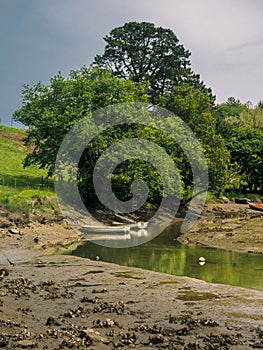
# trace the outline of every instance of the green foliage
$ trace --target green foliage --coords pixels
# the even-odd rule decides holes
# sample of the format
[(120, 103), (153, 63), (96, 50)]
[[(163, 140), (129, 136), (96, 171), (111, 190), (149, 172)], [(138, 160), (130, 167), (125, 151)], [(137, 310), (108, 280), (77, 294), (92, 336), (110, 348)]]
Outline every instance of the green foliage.
[(263, 101), (261, 100), (260, 100), (257, 107), (261, 109), (263, 109)]
[(236, 99), (233, 97), (229, 97), (226, 103), (223, 103), (219, 105), (215, 108), (215, 111), (217, 111), (221, 113), (222, 117), (231, 116), (239, 116), (240, 113), (248, 110), (248, 106), (247, 104), (243, 104), (239, 101), (241, 100)]
[(24, 160), (24, 165), (28, 166), (32, 164), (36, 164), (41, 168), (46, 168), (49, 176), (53, 174), (57, 152), (66, 133), (70, 130), (73, 125), (85, 116), (98, 109), (114, 103), (123, 102), (146, 101), (147, 99), (144, 92), (145, 84), (141, 83), (136, 84), (130, 81), (122, 80), (112, 76), (107, 70), (96, 67), (89, 68), (84, 67), (77, 71), (72, 71), (67, 79), (62, 77), (60, 73), (50, 80), (50, 85), (46, 86), (38, 82), (34, 87), (25, 86), (23, 92), (23, 106), (14, 113), (14, 120), (20, 122), (29, 127), (26, 134), (25, 143), (31, 150)]
[(214, 96), (212, 96), (211, 89), (206, 88), (203, 82), (200, 81), (200, 76), (193, 73), (190, 67), (190, 52), (184, 48), (172, 30), (158, 27), (151, 23), (145, 22), (128, 22), (124, 26), (113, 29), (104, 39), (107, 43), (103, 54), (95, 56), (95, 63), (101, 66), (106, 66), (112, 73), (121, 78), (129, 79), (136, 82), (147, 81), (151, 84), (149, 94), (152, 102), (157, 103), (162, 95), (172, 90), (173, 87), (186, 82), (208, 93), (212, 101), (214, 101)]
[[(209, 186), (211, 191), (218, 195), (220, 195), (224, 189), (228, 174), (229, 154), (224, 141), (222, 137), (216, 133), (216, 122), (211, 113), (212, 105), (208, 95), (199, 90), (189, 85), (182, 85), (173, 89), (172, 93), (166, 95), (162, 97), (160, 102), (162, 106), (169, 109), (182, 119), (191, 129), (193, 131), (203, 147), (209, 171)], [(189, 168), (189, 162), (185, 161), (184, 163), (186, 168)], [(185, 170), (186, 175), (191, 172)], [(185, 182), (188, 181), (186, 177)]]
[(213, 110), (213, 114), (217, 120), (217, 131), (224, 137), (226, 144), (231, 156), (231, 163), (229, 169), (229, 178), (227, 186), (229, 190), (237, 190), (243, 192), (249, 191), (255, 193), (263, 190), (262, 173), (263, 135), (263, 114), (260, 102), (256, 108), (252, 108), (250, 102), (244, 104), (232, 97), (227, 102), (216, 106)]
[[(171, 194), (175, 194), (179, 197), (189, 195), (183, 182), (170, 170), (171, 162), (174, 161), (181, 172), (182, 159), (178, 155), (178, 146), (171, 138), (161, 131), (151, 115), (150, 110), (144, 116), (147, 120), (148, 125), (132, 124), (119, 125), (108, 129), (102, 132), (89, 143), (82, 155), (79, 165), (79, 188), (83, 196), (84, 200), (94, 199), (93, 177), (94, 167), (98, 159), (105, 159), (107, 165), (100, 168), (100, 176), (107, 177), (107, 171), (114, 164), (118, 164), (111, 177), (112, 187), (117, 197), (122, 200), (132, 199), (131, 186), (134, 180), (141, 179), (147, 183), (149, 189), (148, 198), (151, 203), (158, 203), (167, 193)], [(119, 164), (119, 155), (117, 151), (109, 157), (104, 158), (103, 153), (112, 145), (119, 141), (127, 140), (137, 139), (133, 141), (133, 157), (130, 156), (130, 147), (127, 147), (122, 150), (122, 156), (125, 161)], [(165, 120), (164, 123), (170, 123), (171, 129), (177, 125), (172, 120)], [(164, 156), (165, 150), (171, 158), (169, 162), (165, 161)], [(151, 147), (148, 143), (142, 145), (138, 140), (151, 141)], [(154, 164), (158, 164), (161, 168), (162, 176), (160, 174)], [(166, 185), (166, 192), (164, 192), (162, 179)], [(160, 147), (152, 148), (152, 143)], [(160, 124), (161, 120), (162, 116), (160, 116)]]
[(243, 125), (236, 128), (231, 129), (231, 134), (228, 138), (227, 144), (231, 154), (231, 162), (234, 167), (239, 166), (241, 180), (239, 186), (241, 191), (245, 191), (247, 189), (251, 192), (263, 191), (263, 161), (262, 157), (263, 153), (263, 132), (257, 129), (248, 126)]
[(219, 104), (214, 107), (212, 112), (214, 117), (215, 117), (217, 124), (217, 128), (220, 133), (222, 126), (221, 124), (226, 118), (231, 117), (239, 117), (240, 113), (249, 111), (248, 110), (247, 104), (243, 104), (239, 101), (241, 100), (236, 99), (233, 97), (229, 97), (227, 101), (227, 102)]
[(246, 126), (263, 131), (263, 109), (259, 108), (250, 109), (246, 112), (241, 112), (239, 118), (239, 125), (243, 125)]

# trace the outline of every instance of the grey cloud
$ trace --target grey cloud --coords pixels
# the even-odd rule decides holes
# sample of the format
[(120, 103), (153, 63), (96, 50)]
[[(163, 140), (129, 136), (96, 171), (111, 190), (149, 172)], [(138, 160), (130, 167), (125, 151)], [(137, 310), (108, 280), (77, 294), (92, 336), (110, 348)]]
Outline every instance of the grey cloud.
[(228, 51), (238, 51), (246, 49), (255, 48), (263, 48), (263, 38), (255, 40), (249, 42), (245, 42), (242, 44), (235, 46), (229, 48)]

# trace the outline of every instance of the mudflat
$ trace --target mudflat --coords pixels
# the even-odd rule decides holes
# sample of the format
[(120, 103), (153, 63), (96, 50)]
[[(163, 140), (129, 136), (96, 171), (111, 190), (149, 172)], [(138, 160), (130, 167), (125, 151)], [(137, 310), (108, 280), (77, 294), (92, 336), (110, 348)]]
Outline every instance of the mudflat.
[[(2, 228), (0, 234), (0, 271), (1, 286), (0, 299), (0, 326), (1, 330), (0, 347), (4, 349), (105, 349), (128, 348), (149, 349), (155, 348), (166, 349), (248, 349), (263, 348), (263, 292), (225, 285), (213, 284), (185, 277), (178, 277), (136, 268), (121, 267), (117, 265), (61, 254), (61, 252), (81, 244), (80, 236), (65, 224), (49, 224), (43, 225), (31, 223), (25, 227), (10, 227)], [(262, 241), (261, 218), (257, 213), (238, 214), (233, 212), (233, 207), (227, 204), (226, 208), (216, 209), (206, 207), (204, 214), (192, 230), (178, 238), (188, 244), (204, 244), (229, 248), (231, 239), (233, 249), (262, 253)], [(235, 234), (243, 235), (243, 228), (254, 223), (258, 229), (248, 229), (249, 234), (258, 237), (255, 242), (235, 243)], [(231, 230), (218, 231), (218, 223), (220, 219), (222, 229), (231, 223)], [(220, 233), (224, 235), (216, 238), (214, 245), (212, 237)], [(248, 209), (238, 206), (235, 211)], [(205, 231), (209, 229), (209, 237)]]

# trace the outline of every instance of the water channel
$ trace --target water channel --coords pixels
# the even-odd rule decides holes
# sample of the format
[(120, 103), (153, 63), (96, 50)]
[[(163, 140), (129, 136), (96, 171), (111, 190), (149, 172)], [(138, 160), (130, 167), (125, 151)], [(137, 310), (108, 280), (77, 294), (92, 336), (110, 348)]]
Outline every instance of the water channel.
[[(182, 245), (175, 239), (176, 235), (175, 231), (177, 227), (173, 227), (166, 230), (156, 238), (144, 244), (130, 248), (110, 248), (87, 241), (71, 253), (73, 255), (94, 259), (98, 258), (102, 261), (114, 263), (125, 266), (137, 267), (174, 275), (191, 277), (214, 283), (219, 283), (239, 286), (252, 289), (263, 290), (263, 255), (241, 253), (219, 249), (189, 245)], [(205, 257), (205, 264), (200, 265), (199, 258)]]

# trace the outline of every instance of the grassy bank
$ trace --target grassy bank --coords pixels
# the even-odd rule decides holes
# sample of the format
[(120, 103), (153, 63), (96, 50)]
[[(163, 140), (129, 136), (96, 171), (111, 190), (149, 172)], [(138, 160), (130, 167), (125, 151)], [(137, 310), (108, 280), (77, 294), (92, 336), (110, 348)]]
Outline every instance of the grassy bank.
[(32, 166), (24, 168), (22, 163), (27, 153), (27, 148), (23, 145), (23, 141), (26, 131), (0, 125), (0, 150), (1, 154), (0, 161), (0, 214), (2, 221), (7, 219), (19, 223), (26, 223), (31, 219), (35, 219), (42, 221), (51, 220), (59, 215), (58, 207), (55, 194), (53, 188), (53, 183), (52, 179), (47, 179), (47, 175), (45, 170)]

